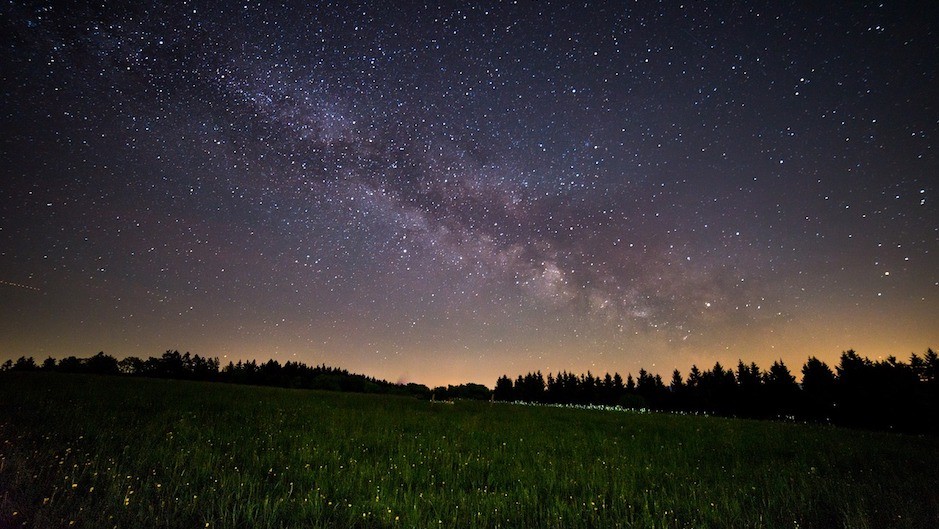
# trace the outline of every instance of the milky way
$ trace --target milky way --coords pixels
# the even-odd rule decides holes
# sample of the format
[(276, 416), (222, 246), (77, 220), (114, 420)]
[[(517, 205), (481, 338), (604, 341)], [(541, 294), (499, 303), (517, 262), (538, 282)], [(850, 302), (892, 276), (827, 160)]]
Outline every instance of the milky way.
[(811, 7), (777, 2), (727, 5), (514, 2), (489, 5), (197, 3), (57, 5), (14, 2), (1, 6), (0, 193), (0, 358), (95, 353), (148, 356), (173, 348), (228, 360), (254, 358), (326, 363), (394, 380), (492, 383), (497, 375), (532, 370), (655, 371), (744, 360), (802, 362), (810, 353), (830, 361), (850, 346), (869, 356), (906, 355), (939, 345), (939, 217), (936, 209), (939, 39), (934, 6), (909, 3)]

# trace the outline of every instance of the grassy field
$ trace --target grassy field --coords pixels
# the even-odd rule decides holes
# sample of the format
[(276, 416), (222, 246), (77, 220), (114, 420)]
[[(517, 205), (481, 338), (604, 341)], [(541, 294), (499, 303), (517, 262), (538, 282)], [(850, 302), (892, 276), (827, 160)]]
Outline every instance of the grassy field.
[(475, 402), (431, 403), (413, 399), (171, 381), (69, 375), (8, 373), (0, 376), (0, 527), (246, 527), (531, 527), (939, 527), (939, 450), (936, 439), (799, 425), (713, 418), (533, 407)]

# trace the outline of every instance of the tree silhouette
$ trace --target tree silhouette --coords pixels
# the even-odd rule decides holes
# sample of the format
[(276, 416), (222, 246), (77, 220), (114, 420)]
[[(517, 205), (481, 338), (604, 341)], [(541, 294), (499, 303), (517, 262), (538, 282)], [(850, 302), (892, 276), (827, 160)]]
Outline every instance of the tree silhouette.
[(778, 416), (792, 416), (797, 409), (798, 387), (795, 378), (781, 359), (774, 362), (764, 377), (767, 392), (768, 406), (771, 414)]
[(504, 375), (497, 380), (494, 391), (495, 399), (502, 401), (511, 401), (515, 400), (513, 385), (511, 379)]
[(692, 365), (689, 371), (687, 382), (687, 386), (690, 388), (696, 388), (700, 385), (702, 375), (699, 369), (696, 365)]
[(736, 413), (737, 409), (737, 403), (735, 398), (736, 390), (736, 380), (732, 371), (724, 369), (720, 362), (716, 362), (712, 369), (701, 374), (700, 381), (698, 385), (703, 406), (709, 411), (729, 415)]
[(80, 359), (74, 356), (70, 356), (60, 360), (57, 365), (57, 369), (62, 372), (79, 373), (83, 371), (84, 362)]
[(29, 357), (21, 356), (12, 365), (12, 370), (19, 371), (33, 371), (38, 370), (38, 366), (37, 366), (33, 357)]
[(924, 371), (924, 377), (926, 382), (933, 383), (939, 382), (939, 355), (930, 348), (929, 347), (924, 357), (924, 362), (925, 366)]
[[(852, 350), (843, 351), (834, 371), (817, 357), (809, 357), (801, 369), (802, 381), (800, 385), (780, 358), (765, 373), (755, 364), (739, 360), (735, 371), (725, 368), (717, 361), (711, 370), (702, 372), (693, 364), (686, 380), (676, 368), (667, 388), (659, 375), (640, 369), (637, 380), (629, 373), (625, 382), (619, 373), (596, 376), (590, 371), (580, 375), (565, 371), (544, 376), (540, 371), (519, 375), (514, 381), (506, 375), (499, 377), (493, 390), (471, 383), (434, 388), (438, 398), (517, 400), (567, 404), (614, 404), (629, 408), (694, 411), (752, 417), (791, 417), (854, 426), (921, 432), (939, 432), (939, 357), (930, 347), (923, 356), (912, 354), (907, 364), (893, 355), (874, 362)], [(82, 373), (188, 379), (299, 388), (410, 395), (430, 399), (431, 389), (419, 383), (395, 384), (323, 365), (311, 367), (299, 362), (280, 363), (273, 359), (258, 364), (256, 360), (231, 362), (221, 369), (218, 360), (168, 349), (163, 355), (143, 360), (132, 355), (119, 361), (102, 351), (88, 358), (69, 356), (58, 361), (50, 356), (39, 367), (33, 358), (24, 356), (0, 364), (0, 371)]]
[(679, 370), (675, 369), (673, 372), (671, 381), (669, 385), (670, 389), (675, 392), (678, 392), (684, 389), (684, 382), (681, 374)]
[(802, 367), (802, 388), (805, 398), (803, 413), (814, 418), (829, 421), (833, 414), (836, 378), (834, 373), (827, 364), (812, 355)]
[(874, 388), (876, 382), (870, 360), (861, 357), (852, 348), (841, 353), (839, 364), (836, 366), (837, 378), (836, 406), (838, 410), (838, 419), (844, 423), (866, 425), (872, 418), (869, 412), (870, 408), (875, 402), (870, 393)]
[(144, 375), (145, 364), (143, 360), (135, 356), (129, 356), (117, 362), (119, 370), (122, 374), (133, 375)]
[(108, 375), (114, 375), (119, 373), (119, 365), (117, 360), (113, 356), (107, 355), (103, 352), (100, 352), (92, 357), (87, 359), (85, 363), (85, 368), (88, 373)]

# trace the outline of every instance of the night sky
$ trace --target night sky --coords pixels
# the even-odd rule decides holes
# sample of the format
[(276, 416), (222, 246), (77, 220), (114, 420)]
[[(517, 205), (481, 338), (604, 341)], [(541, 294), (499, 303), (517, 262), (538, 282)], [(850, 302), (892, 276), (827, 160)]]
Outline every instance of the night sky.
[(596, 3), (505, 2), (483, 7), (410, 3), (203, 2), (146, 6), (137, 2), (58, 5), (13, 1), (0, 6), (0, 359), (73, 355), (158, 356), (168, 348), (228, 360), (249, 359), (323, 363), (394, 381), (494, 384), (496, 376), (530, 371), (659, 372), (754, 360), (763, 367), (782, 358), (795, 373), (810, 354), (832, 363), (849, 347), (871, 357), (901, 356), (939, 346), (939, 79), (939, 18), (934, 2)]

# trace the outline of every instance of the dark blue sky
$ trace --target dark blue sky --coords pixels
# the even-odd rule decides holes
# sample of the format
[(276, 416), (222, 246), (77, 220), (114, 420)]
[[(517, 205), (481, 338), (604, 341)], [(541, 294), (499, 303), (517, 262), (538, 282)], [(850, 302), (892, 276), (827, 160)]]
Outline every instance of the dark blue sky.
[(929, 1), (818, 6), (785, 2), (707, 4), (513, 2), (488, 6), (327, 3), (56, 4), (17, 2), (0, 6), (0, 358), (73, 354), (156, 355), (169, 348), (228, 359), (255, 358), (326, 363), (389, 379), (436, 383), (474, 381), (492, 384), (496, 376), (533, 370), (654, 371), (752, 359), (765, 366), (778, 357), (798, 366), (810, 353), (830, 361), (848, 347), (870, 356), (907, 355), (939, 345), (939, 216), (936, 209), (939, 40), (936, 9)]

